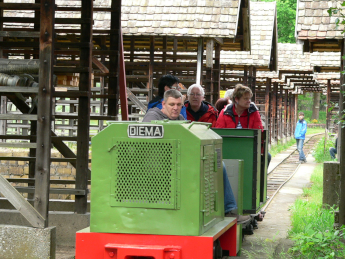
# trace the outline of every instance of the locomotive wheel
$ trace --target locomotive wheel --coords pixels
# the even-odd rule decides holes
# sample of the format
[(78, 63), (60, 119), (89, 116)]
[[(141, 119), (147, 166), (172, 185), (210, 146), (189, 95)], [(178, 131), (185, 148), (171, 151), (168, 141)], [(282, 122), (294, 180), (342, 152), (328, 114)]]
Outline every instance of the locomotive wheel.
[(222, 259), (222, 250), (219, 239), (218, 239), (214, 242), (213, 247), (213, 259)]

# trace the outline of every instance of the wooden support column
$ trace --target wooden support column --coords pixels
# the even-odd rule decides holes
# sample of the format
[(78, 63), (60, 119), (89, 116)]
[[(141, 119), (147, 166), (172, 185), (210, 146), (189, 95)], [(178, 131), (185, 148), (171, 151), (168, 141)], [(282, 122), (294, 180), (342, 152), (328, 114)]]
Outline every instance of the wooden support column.
[(243, 81), (243, 85), (248, 86), (248, 67), (246, 66), (244, 66), (244, 74)]
[(273, 88), (272, 105), (272, 138), (276, 143), (278, 142), (277, 125), (277, 99), (278, 87), (278, 83), (276, 82), (274, 82)]
[(121, 30), (120, 35), (120, 67), (119, 80), (120, 92), (121, 112), (122, 120), (125, 121), (129, 120), (128, 113), (127, 91), (126, 74), (124, 57), (123, 36)]
[(217, 43), (216, 42), (215, 49), (215, 61), (213, 75), (214, 82), (213, 87), (214, 87), (213, 92), (213, 105), (220, 97), (220, 73), (221, 69), (220, 60), (220, 55), (221, 45)]
[(329, 111), (330, 107), (331, 90), (331, 81), (329, 78), (327, 81), (327, 90), (326, 101), (327, 105), (326, 112), (326, 128), (329, 132), (330, 127), (331, 111)]
[(287, 139), (288, 133), (288, 90), (284, 90), (284, 121), (283, 125), (284, 133), (283, 132), (285, 140)]
[(167, 67), (166, 61), (167, 59), (167, 36), (163, 36), (163, 49), (162, 58), (162, 62), (164, 65), (163, 75), (166, 75), (167, 73), (166, 67)]
[(203, 83), (202, 76), (203, 78), (203, 55), (204, 49), (203, 38), (199, 38), (198, 41), (197, 58), (197, 69), (196, 80), (196, 84), (202, 85)]
[(289, 93), (289, 99), (288, 97), (289, 101), (289, 136), (292, 137), (293, 137), (294, 132), (293, 129), (294, 120), (293, 119), (293, 106), (294, 108), (293, 99), (293, 95), (290, 91)]
[(212, 39), (208, 39), (206, 45), (206, 75), (205, 94), (205, 98), (207, 102), (213, 103), (213, 56), (214, 44), (214, 40)]
[(279, 96), (279, 112), (278, 110), (279, 116), (278, 126), (279, 130), (279, 138), (281, 142), (283, 138), (283, 121), (282, 116), (283, 114), (282, 109), (283, 105), (282, 107), (283, 98), (282, 100), (283, 94), (283, 85), (280, 85)]
[(293, 102), (292, 119), (292, 134), (294, 135), (296, 125), (298, 117), (297, 114), (298, 110), (297, 112), (298, 104), (298, 96), (296, 93), (293, 98)]
[[(76, 189), (85, 190), (85, 195), (75, 195), (75, 212), (79, 214), (85, 214), (87, 211), (87, 188), (88, 176), (89, 144), (90, 107), (90, 96), (80, 96), (79, 99), (78, 112), (77, 145), (77, 157), (76, 180)], [(80, 73), (79, 90), (91, 93), (92, 58), (92, 31), (93, 9), (93, 0), (82, 0), (81, 13), (81, 18), (88, 21), (81, 24), (81, 29), (80, 42), (88, 47), (83, 47), (80, 51), (80, 67), (84, 68), (88, 68), (88, 71)]]
[(153, 76), (154, 70), (154, 52), (155, 38), (156, 37), (152, 36), (150, 38), (150, 55), (149, 72), (149, 81), (147, 86), (149, 91), (149, 100), (152, 100), (153, 96), (153, 80), (154, 74)]
[[(271, 89), (271, 78), (267, 78), (266, 81), (265, 98), (265, 128), (269, 133), (272, 126), (270, 122), (270, 107), (269, 103), (270, 99), (269, 97)], [(268, 136), (269, 142), (270, 145), (271, 143), (271, 136)]]
[(121, 0), (111, 0), (111, 16), (110, 27), (111, 31), (110, 32), (110, 47), (109, 49), (111, 54), (109, 56), (109, 69), (108, 92), (109, 95), (116, 95), (116, 99), (108, 99), (108, 115), (112, 116), (116, 116), (118, 113), (119, 87), (119, 79), (118, 75), (119, 71), (119, 57), (120, 41), (121, 19)]
[(252, 99), (255, 104), (256, 102), (256, 67), (252, 66), (250, 66), (249, 69), (248, 83), (248, 87), (251, 88), (253, 95)]
[[(104, 90), (105, 84), (105, 78), (106, 77), (102, 76), (100, 78), (100, 94), (103, 95), (105, 94), (105, 88)], [(102, 97), (100, 100), (100, 108), (99, 106), (100, 113), (98, 114), (103, 115), (104, 115), (105, 101), (104, 97), (103, 99)], [(103, 120), (99, 120), (99, 131), (103, 130), (104, 126)], [(106, 42), (106, 37), (102, 36), (104, 37), (101, 37), (101, 45), (104, 46), (105, 46)], [(100, 60), (104, 65), (105, 59), (105, 55), (101, 55), (100, 58), (102, 60)]]
[(41, 26), (40, 31), (40, 48), (39, 57), (40, 61), (39, 70), (39, 87), (38, 98), (37, 121), (37, 157), (35, 171), (35, 184), (34, 207), (44, 219), (44, 227), (48, 227), (49, 190), (50, 186), (50, 170), (51, 148), (52, 95), (53, 87), (53, 59), (54, 49), (53, 40), (54, 36), (55, 10), (55, 0), (41, 0), (41, 13), (40, 22)]

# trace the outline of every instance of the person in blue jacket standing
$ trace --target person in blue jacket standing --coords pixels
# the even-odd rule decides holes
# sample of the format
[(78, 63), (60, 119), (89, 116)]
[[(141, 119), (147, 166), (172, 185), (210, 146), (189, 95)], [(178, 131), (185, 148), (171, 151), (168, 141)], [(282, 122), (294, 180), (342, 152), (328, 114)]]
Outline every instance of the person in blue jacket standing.
[(299, 119), (296, 125), (296, 127), (294, 135), (295, 139), (296, 139), (297, 149), (299, 153), (299, 161), (303, 163), (307, 162), (306, 158), (303, 151), (303, 146), (305, 138), (305, 135), (307, 131), (307, 123), (304, 119), (304, 114), (303, 112), (299, 112)]
[[(147, 111), (152, 108), (156, 107), (160, 109), (162, 109), (162, 104), (163, 98), (165, 91), (172, 89), (180, 90), (179, 87), (179, 79), (171, 74), (168, 74), (161, 77), (158, 83), (158, 95), (148, 103)], [(182, 106), (181, 112), (180, 114), (187, 120), (186, 106)], [(183, 97), (182, 103), (184, 103), (184, 101), (185, 97)]]

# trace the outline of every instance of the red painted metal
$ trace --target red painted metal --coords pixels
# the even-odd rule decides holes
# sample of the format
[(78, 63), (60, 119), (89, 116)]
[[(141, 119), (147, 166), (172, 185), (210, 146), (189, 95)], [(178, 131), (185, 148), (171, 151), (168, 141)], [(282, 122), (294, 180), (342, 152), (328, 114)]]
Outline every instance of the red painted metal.
[(236, 234), (237, 224), (235, 223), (228, 229), (220, 231), (208, 236), (184, 236), (162, 235), (129, 234), (107, 233), (97, 233), (85, 231), (77, 232), (76, 237), (76, 259), (96, 259), (100, 258), (113, 259), (132, 259), (136, 258), (151, 259), (213, 259), (213, 244), (215, 240), (219, 238), (223, 250), (228, 250), (230, 256), (236, 256)]
[(119, 83), (120, 87), (119, 88), (120, 92), (121, 112), (122, 119), (123, 121), (127, 121), (129, 117), (128, 114), (128, 107), (127, 96), (126, 85), (127, 87), (126, 81), (126, 77), (125, 66), (124, 55), (123, 38), (122, 31), (121, 29), (120, 36), (120, 64)]

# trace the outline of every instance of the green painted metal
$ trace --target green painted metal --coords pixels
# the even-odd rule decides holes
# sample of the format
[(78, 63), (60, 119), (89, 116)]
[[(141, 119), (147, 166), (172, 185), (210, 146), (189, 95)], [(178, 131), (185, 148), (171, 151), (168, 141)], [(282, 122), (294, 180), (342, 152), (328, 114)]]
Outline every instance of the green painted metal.
[(222, 138), (210, 129), (210, 124), (167, 121), (158, 121), (150, 123), (122, 122), (112, 123), (92, 139), (91, 206), (90, 228), (92, 232), (176, 235), (200, 235), (224, 219), (224, 202), (222, 168)]
[(260, 202), (263, 204), (265, 204), (267, 200), (267, 181), (268, 163), (267, 159), (268, 155), (268, 141), (269, 143), (268, 135), (268, 131), (266, 130), (265, 129), (262, 133), (262, 147), (263, 145), (262, 155), (266, 158), (261, 160), (261, 164), (260, 183)]
[[(237, 205), (237, 213), (240, 215), (244, 214), (243, 213), (243, 195), (244, 173), (244, 162), (243, 160), (233, 159), (223, 159), (227, 172), (228, 178), (234, 194)], [(242, 225), (238, 225), (237, 228), (237, 244), (236, 253), (237, 255), (240, 251), (242, 247)]]
[(244, 161), (244, 173), (243, 196), (243, 211), (245, 214), (249, 213), (253, 214), (258, 213), (263, 204), (260, 201), (261, 159), (261, 130), (243, 129), (216, 129), (212, 129), (223, 138), (223, 159), (240, 159)]

